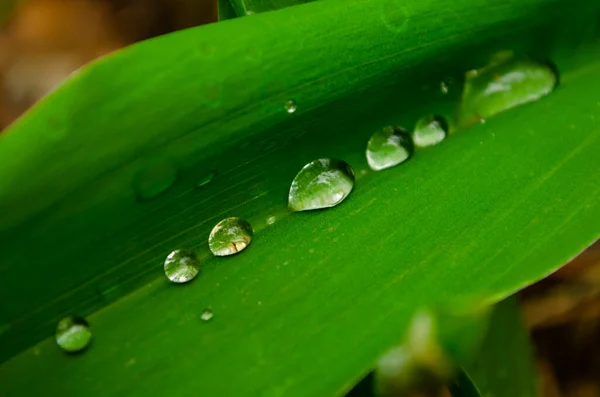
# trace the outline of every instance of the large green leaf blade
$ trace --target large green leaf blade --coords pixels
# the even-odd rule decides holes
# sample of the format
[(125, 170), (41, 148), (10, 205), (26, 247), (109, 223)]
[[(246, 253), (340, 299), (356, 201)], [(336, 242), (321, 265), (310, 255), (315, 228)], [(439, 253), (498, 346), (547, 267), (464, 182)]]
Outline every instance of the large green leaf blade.
[[(478, 43), (508, 35), (512, 47), (547, 50), (571, 3), (542, 0), (520, 2), (461, 0), (444, 9), (435, 1), (405, 3), (401, 9), (391, 0), (379, 9), (366, 0), (329, 0), (201, 27), (143, 43), (85, 68), (1, 136), (2, 177), (0, 181), (0, 240), (5, 244), (0, 272), (7, 287), (0, 289), (0, 298), (12, 304), (1, 308), (5, 331), (0, 337), (3, 359), (51, 333), (58, 318), (73, 311), (86, 316), (161, 273), (159, 262), (177, 245), (201, 245), (218, 218), (237, 207), (243, 216), (259, 218), (284, 208), (285, 192), (292, 177), (306, 162), (326, 155), (364, 162), (363, 147), (373, 130), (388, 122), (405, 124), (407, 128), (426, 112), (453, 108), (455, 96), (441, 98), (420, 87), (485, 61), (486, 55), (495, 49)], [(158, 201), (138, 203), (131, 185), (137, 174), (156, 159), (170, 160), (177, 167), (178, 183)], [(192, 186), (215, 170), (220, 176), (206, 189), (194, 191)], [(300, 109), (291, 117), (283, 107), (291, 97)], [(539, 30), (550, 35), (542, 41), (530, 32)], [(322, 40), (321, 30), (327, 29), (329, 40)], [(349, 138), (345, 131), (358, 131)], [(37, 276), (23, 279), (23, 273)]]
[[(361, 174), (367, 168), (363, 149), (373, 129), (388, 123), (409, 123), (449, 101), (417, 93), (419, 85), (389, 78), (401, 69), (403, 62), (418, 64), (428, 80), (436, 76), (423, 66), (447, 44), (450, 50), (461, 49), (460, 36), (445, 40), (446, 32), (414, 32), (412, 49), (398, 59), (359, 53), (348, 63), (362, 66), (334, 73), (343, 63), (325, 66), (326, 85), (308, 68), (325, 55), (308, 58), (292, 79), (292, 84), (263, 90), (246, 83), (262, 73), (269, 85), (289, 73), (287, 66), (276, 75), (245, 69), (250, 63), (225, 68), (222, 76), (245, 71), (251, 78), (224, 90), (225, 94), (248, 88), (212, 109), (196, 99), (210, 84), (194, 81), (198, 58), (156, 77), (151, 74), (170, 62), (145, 63), (161, 47), (176, 47), (172, 55), (206, 43), (191, 31), (133, 49), (86, 71), (20, 122), (0, 144), (6, 171), (0, 204), (10, 210), (2, 221), (6, 260), (3, 265), (2, 301), (10, 301), (10, 327), (1, 341), (21, 346), (46, 335), (59, 314), (69, 311), (97, 312), (89, 317), (96, 338), (90, 350), (80, 357), (63, 357), (50, 338), (0, 367), (0, 385), (9, 394), (49, 394), (147, 395), (160, 389), (176, 396), (194, 392), (219, 395), (329, 395), (345, 390), (395, 341), (416, 307), (472, 293), (493, 302), (552, 271), (599, 236), (598, 184), (590, 176), (597, 172), (599, 67), (592, 63), (564, 71), (562, 87), (545, 100), (504, 114), (486, 124), (450, 137), (444, 144), (418, 153), (408, 164), (385, 172)], [(340, 207), (318, 213), (289, 215), (284, 208), (289, 181), (306, 162), (323, 156), (340, 157), (352, 164), (359, 174), (355, 191)], [(174, 156), (183, 169), (176, 187), (155, 202), (137, 203), (129, 187), (141, 154)], [(219, 262), (205, 253), (206, 236), (217, 219), (231, 215), (243, 216), (255, 225), (256, 239), (243, 254)], [(185, 288), (175, 288), (160, 276), (161, 259), (179, 246), (199, 246), (206, 267), (201, 277)], [(262, 37), (261, 25), (283, 29), (282, 17), (313, 17), (322, 6), (318, 3), (215, 25), (246, 28), (249, 42), (260, 37), (264, 46), (274, 43)], [(510, 15), (523, 16), (545, 2), (509, 3), (516, 9), (488, 15), (482, 23), (480, 11), (471, 13), (473, 28), (492, 38), (491, 29), (515, 27), (500, 21)], [(222, 174), (204, 190), (190, 191), (190, 187), (215, 166), (211, 159), (226, 158), (216, 164)], [(100, 82), (130, 62), (131, 70), (99, 91)], [(292, 92), (300, 109), (291, 119), (281, 106)], [(355, 1), (356, 13), (378, 27), (365, 2)], [(216, 312), (212, 323), (203, 323), (198, 316), (205, 306)], [(111, 304), (110, 288), (132, 293)], [(368, 48), (387, 28), (374, 32), (359, 45)], [(106, 99), (136, 87), (116, 104)], [(402, 87), (416, 94), (395, 102)], [(221, 155), (249, 140), (247, 150)], [(30, 373), (45, 373), (40, 382), (30, 382)], [(279, 218), (273, 227), (264, 225), (269, 214)], [(417, 16), (434, 3), (415, 6)], [(133, 291), (140, 279), (155, 281)], [(224, 66), (233, 52), (217, 56)], [(9, 153), (20, 148), (27, 161)], [(168, 87), (174, 87), (173, 98), (164, 99)], [(328, 1), (340, 10), (347, 10), (341, 2)], [(357, 32), (358, 37), (372, 31), (372, 26)], [(158, 105), (149, 117), (148, 104)], [(37, 278), (23, 279), (22, 274), (36, 274)], [(275, 66), (276, 58), (260, 61)], [(82, 100), (89, 91), (98, 96)], [(39, 135), (44, 131), (66, 135)], [(417, 44), (425, 37), (430, 45)]]
[[(415, 306), (473, 292), (496, 300), (552, 271), (598, 237), (599, 185), (590, 175), (596, 174), (600, 127), (596, 112), (600, 67), (595, 67), (564, 78), (564, 85), (544, 101), (509, 112), (482, 126), (455, 136), (398, 169), (361, 180), (351, 199), (338, 208), (317, 214), (297, 214), (281, 220), (273, 229), (263, 229), (247, 252), (225, 262), (207, 266), (203, 276), (187, 288), (175, 288), (160, 279), (90, 317), (97, 338), (89, 352), (75, 359), (61, 355), (50, 339), (2, 366), (2, 384), (9, 394), (69, 391), (74, 394), (145, 395), (158, 388), (180, 396), (191, 390), (222, 395), (331, 395), (346, 389), (397, 337)], [(567, 103), (587, 116), (574, 121), (569, 113), (551, 111)], [(207, 325), (197, 318), (206, 305), (213, 308), (216, 317)], [(364, 256), (364, 242), (369, 242), (369, 262), (352, 260)], [(393, 215), (401, 207), (406, 215), (400, 226)], [(46, 373), (40, 382), (29, 382), (30, 373)], [(535, 117), (544, 112), (547, 118)]]

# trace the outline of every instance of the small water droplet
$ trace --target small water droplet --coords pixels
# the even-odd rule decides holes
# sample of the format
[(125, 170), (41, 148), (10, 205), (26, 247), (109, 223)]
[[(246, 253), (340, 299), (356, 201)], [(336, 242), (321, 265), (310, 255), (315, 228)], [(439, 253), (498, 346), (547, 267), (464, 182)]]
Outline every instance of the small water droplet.
[(462, 125), (469, 125), (479, 122), (504, 111), (523, 104), (537, 100), (549, 94), (556, 86), (558, 79), (557, 75), (551, 66), (527, 60), (515, 60), (510, 58), (508, 53), (494, 58), (489, 65), (479, 70), (467, 72), (460, 111), (460, 120)]
[(399, 127), (388, 126), (372, 135), (368, 143), (366, 153), (367, 160), (369, 165), (373, 170), (377, 171), (392, 167), (401, 163), (409, 159), (415, 149), (409, 133)]
[(88, 347), (92, 338), (92, 334), (86, 321), (81, 318), (69, 316), (70, 317), (63, 318), (58, 324), (55, 337), (56, 341), (60, 348), (67, 352), (72, 353), (81, 351)]
[(301, 171), (295, 177), (290, 188), (288, 206), (291, 211), (301, 211), (327, 208), (335, 206), (342, 202), (350, 193), (353, 187), (355, 177), (352, 168), (344, 161), (332, 159), (319, 159), (312, 162), (303, 167)]
[(211, 321), (214, 316), (214, 314), (212, 310), (208, 308), (207, 308), (203, 310), (200, 317), (201, 319), (202, 320), (206, 322)]
[(446, 136), (448, 128), (446, 121), (440, 116), (429, 115), (420, 119), (417, 123), (414, 131), (412, 135), (414, 144), (419, 147), (425, 147), (435, 145), (444, 140)]
[(175, 250), (168, 255), (164, 263), (164, 270), (165, 274), (169, 280), (175, 283), (185, 283), (190, 281), (196, 277), (200, 270), (200, 262), (197, 257), (192, 251), (186, 250)]
[(276, 221), (276, 217), (274, 216), (269, 216), (266, 221), (267, 225), (273, 225)]
[(219, 222), (212, 230), (209, 237), (209, 245), (210, 249), (215, 256), (226, 256), (235, 254), (245, 249), (251, 242), (253, 235), (253, 230), (250, 224), (246, 221), (237, 217), (230, 217)]
[(141, 169), (136, 175), (133, 182), (133, 187), (139, 200), (146, 200), (154, 198), (167, 190), (174, 184), (177, 178), (177, 172), (173, 164), (166, 160), (154, 160), (143, 165)]
[(211, 172), (200, 179), (196, 184), (196, 188), (200, 188), (205, 186), (212, 182), (212, 181), (216, 174), (215, 172)]
[(447, 83), (445, 82), (447, 81), (441, 81), (440, 84), (440, 89), (441, 93), (445, 95), (449, 93), (449, 88)]
[(285, 107), (286, 111), (290, 114), (292, 114), (296, 112), (297, 108), (296, 102), (293, 100), (288, 100), (286, 103)]

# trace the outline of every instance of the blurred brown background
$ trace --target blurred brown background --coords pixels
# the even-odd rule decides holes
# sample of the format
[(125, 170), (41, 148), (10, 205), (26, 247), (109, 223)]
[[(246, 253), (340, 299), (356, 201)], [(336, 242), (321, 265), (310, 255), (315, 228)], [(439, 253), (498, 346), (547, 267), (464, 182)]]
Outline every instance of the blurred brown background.
[(20, 4), (4, 23), (0, 31), (0, 130), (6, 127), (35, 102), (72, 72), (93, 59), (132, 43), (177, 30), (217, 21), (217, 9), (216, 0), (29, 0)]
[[(15, 10), (0, 29), (0, 131), (7, 126), (69, 74), (91, 60), (135, 42), (173, 31), (217, 21), (217, 0), (29, 0)], [(526, 289), (521, 294), (525, 319), (535, 341), (542, 380), (542, 397), (600, 397), (600, 244), (596, 243), (583, 254), (554, 275)]]

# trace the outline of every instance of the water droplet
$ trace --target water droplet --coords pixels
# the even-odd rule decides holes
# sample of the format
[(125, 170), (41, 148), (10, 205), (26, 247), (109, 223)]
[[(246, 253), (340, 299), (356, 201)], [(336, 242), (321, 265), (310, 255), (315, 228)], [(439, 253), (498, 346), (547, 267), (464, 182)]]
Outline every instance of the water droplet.
[(215, 172), (211, 172), (203, 177), (196, 183), (196, 187), (199, 188), (203, 187), (207, 185), (212, 181), (216, 174)]
[(165, 274), (169, 280), (175, 283), (185, 283), (195, 278), (198, 274), (200, 270), (200, 262), (197, 257), (192, 251), (186, 250), (175, 250), (168, 255), (164, 263), (164, 268)]
[(471, 71), (466, 74), (466, 79), (462, 96), (462, 101), (460, 111), (460, 120), (462, 125), (469, 125), (477, 123), (501, 112), (523, 104), (537, 100), (549, 94), (557, 84), (557, 76), (553, 68), (548, 65), (542, 64), (527, 60), (512, 60), (506, 57), (496, 58), (486, 67), (476, 71)]
[(332, 207), (337, 205), (345, 199), (351, 192), (355, 179), (353, 169), (345, 162), (340, 160), (330, 159), (319, 159), (307, 164), (296, 176), (293, 181), (290, 189), (288, 206), (291, 211), (301, 211), (319, 209)]
[(449, 93), (449, 89), (448, 85), (445, 81), (441, 81), (440, 84), (440, 89), (441, 93), (445, 95)]
[(70, 316), (62, 319), (58, 324), (56, 334), (56, 343), (65, 351), (71, 353), (82, 351), (89, 346), (92, 336), (88, 323), (83, 318), (73, 317)]
[(291, 114), (295, 113), (297, 109), (297, 106), (294, 100), (288, 100), (286, 103), (285, 108), (288, 113)]
[(424, 147), (435, 145), (439, 143), (445, 139), (448, 129), (446, 121), (442, 117), (430, 115), (422, 118), (416, 123), (415, 129), (412, 135), (415, 146)]
[(273, 225), (276, 221), (276, 217), (274, 216), (269, 216), (266, 221), (267, 225)]
[(219, 222), (212, 230), (209, 237), (209, 245), (210, 249), (215, 256), (226, 256), (235, 254), (245, 249), (251, 242), (253, 235), (253, 230), (250, 224), (246, 221), (237, 217), (230, 217)]
[(207, 308), (203, 310), (200, 317), (201, 319), (202, 320), (206, 322), (211, 321), (214, 316), (214, 314), (212, 310)]
[(409, 134), (404, 130), (398, 127), (388, 126), (377, 132), (370, 138), (367, 147), (366, 155), (369, 166), (374, 170), (377, 171), (392, 167), (401, 163), (409, 159), (414, 150), (413, 143)]
[(135, 177), (133, 183), (133, 187), (139, 200), (145, 200), (154, 198), (164, 192), (173, 185), (177, 178), (177, 171), (170, 161), (162, 160), (155, 160), (144, 164), (141, 169)]

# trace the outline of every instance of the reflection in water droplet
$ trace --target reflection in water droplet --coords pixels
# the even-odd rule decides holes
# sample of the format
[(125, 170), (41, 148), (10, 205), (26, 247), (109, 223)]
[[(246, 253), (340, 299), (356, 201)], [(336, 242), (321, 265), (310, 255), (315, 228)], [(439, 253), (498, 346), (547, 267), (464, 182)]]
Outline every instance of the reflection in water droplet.
[(442, 117), (430, 115), (422, 118), (416, 123), (415, 129), (412, 135), (415, 146), (424, 147), (435, 145), (444, 140), (446, 136), (448, 127), (446, 122)]
[(201, 320), (208, 322), (209, 321), (214, 317), (214, 314), (212, 310), (207, 308), (206, 310), (205, 308), (201, 314)]
[(62, 319), (58, 324), (55, 337), (58, 345), (65, 351), (71, 353), (82, 351), (89, 346), (92, 336), (88, 323), (84, 319), (70, 316)]
[(297, 106), (294, 100), (288, 100), (286, 103), (285, 107), (287, 112), (290, 114), (292, 114), (296, 112), (297, 108)]
[(207, 185), (212, 181), (216, 174), (215, 172), (211, 172), (203, 177), (196, 183), (196, 187), (199, 188), (203, 187)]
[(173, 185), (177, 178), (177, 172), (173, 164), (166, 160), (159, 159), (161, 160), (154, 160), (143, 165), (141, 170), (136, 175), (133, 182), (133, 187), (139, 200), (144, 200), (151, 199), (164, 192)]
[(468, 125), (479, 122), (501, 112), (520, 105), (537, 100), (549, 94), (556, 86), (558, 78), (553, 68), (548, 65), (542, 64), (527, 60), (511, 60), (507, 55), (493, 58), (491, 64), (479, 70), (467, 72), (462, 98), (462, 102), (460, 110), (460, 120), (462, 125)]
[(253, 230), (250, 224), (246, 221), (240, 218), (234, 217), (230, 217), (219, 222), (212, 230), (209, 237), (209, 245), (210, 249), (215, 256), (226, 256), (235, 254), (245, 249), (250, 243), (253, 236)]
[(367, 146), (366, 156), (369, 165), (373, 170), (377, 171), (392, 167), (401, 163), (409, 159), (414, 150), (413, 143), (408, 132), (399, 127), (387, 126), (381, 130), (376, 132), (370, 139)]
[(335, 206), (344, 200), (352, 190), (355, 178), (353, 169), (345, 161), (330, 159), (320, 159), (307, 164), (296, 176), (293, 181), (290, 189), (288, 206), (291, 211), (302, 211), (326, 208)]
[(197, 257), (192, 251), (186, 250), (175, 250), (168, 255), (164, 263), (164, 270), (165, 274), (169, 280), (175, 283), (185, 283), (195, 278), (198, 274), (200, 270), (200, 262)]

